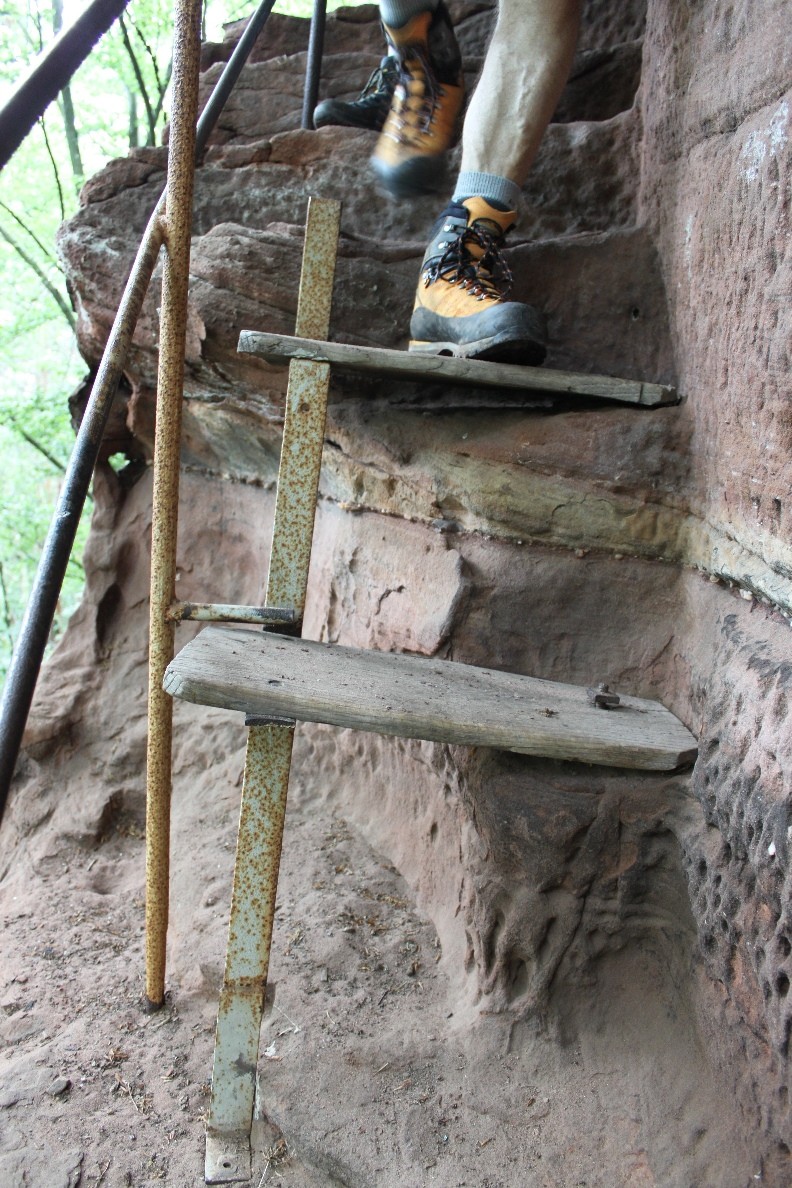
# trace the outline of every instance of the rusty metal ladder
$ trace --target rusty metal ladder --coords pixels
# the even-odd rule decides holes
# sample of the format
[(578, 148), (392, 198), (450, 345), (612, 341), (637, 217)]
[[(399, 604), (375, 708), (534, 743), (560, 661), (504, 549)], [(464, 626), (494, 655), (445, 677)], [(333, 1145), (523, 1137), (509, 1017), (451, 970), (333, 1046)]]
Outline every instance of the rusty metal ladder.
[[(330, 711), (315, 717), (300, 692), (285, 708), (258, 702), (252, 686), (228, 700), (209, 683), (188, 699), (245, 710), (248, 734), (224, 978), (219, 1002), (206, 1142), (205, 1177), (208, 1184), (249, 1180), (251, 1172), (250, 1138), (255, 1100), (259, 1036), (263, 1016), (294, 732), (297, 719), (341, 723)], [(339, 203), (312, 199), (309, 204), (294, 338), (284, 348), (291, 353), (268, 580), (263, 608), (189, 604), (190, 617), (213, 621), (255, 623), (290, 634), (301, 634), (322, 458), (331, 364), (385, 368), (410, 362), (405, 352), (365, 351), (362, 358), (336, 358), (328, 337), (340, 218)], [(662, 404), (673, 398), (670, 388), (620, 381), (449, 359), (429, 359), (413, 377), (437, 381), (438, 364), (450, 380), (473, 382), (472, 367), (479, 384), (513, 383), (516, 372), (527, 385), (541, 389), (586, 392), (633, 403)], [(599, 721), (593, 724), (594, 750), (580, 752), (581, 737), (558, 716), (559, 729), (570, 732), (569, 744), (548, 743), (546, 737), (512, 748), (530, 753), (665, 770), (693, 760), (696, 740), (665, 708), (656, 706), (662, 719), (663, 749), (649, 741), (644, 753), (623, 735), (610, 746), (603, 741), (607, 731)], [(203, 670), (221, 666), (216, 647), (219, 635), (210, 631), (188, 644), (165, 672), (165, 687), (178, 697), (173, 673), (193, 671), (203, 653)], [(623, 722), (633, 719), (647, 743), (653, 703), (625, 699)], [(147, 956), (154, 958), (155, 993), (164, 990), (164, 933), (147, 935)], [(242, 332), (240, 348), (248, 351), (264, 340), (260, 354), (269, 354), (272, 336)], [(382, 732), (422, 738), (453, 738), (452, 734), (421, 733), (405, 724), (397, 730), (384, 727)], [(586, 700), (586, 690), (553, 684), (559, 698)], [(152, 692), (163, 698), (163, 670), (158, 664), (152, 674)], [(471, 683), (482, 670), (447, 664)], [(260, 646), (253, 635), (248, 649), (258, 676)], [(167, 897), (167, 881), (149, 884), (149, 894)], [(358, 653), (349, 660), (362, 675), (361, 662), (377, 654)], [(180, 618), (180, 604), (170, 604), (164, 617)], [(383, 656), (380, 661), (404, 665), (405, 657)], [(278, 340), (273, 358), (283, 358), (283, 340)], [(534, 678), (511, 676), (528, 688)], [(361, 728), (377, 730), (379, 724), (371, 718)], [(508, 716), (515, 717), (514, 701), (509, 700)], [(170, 768), (157, 778), (170, 780)], [(391, 667), (384, 679), (392, 684)], [(332, 648), (337, 655), (350, 649)]]

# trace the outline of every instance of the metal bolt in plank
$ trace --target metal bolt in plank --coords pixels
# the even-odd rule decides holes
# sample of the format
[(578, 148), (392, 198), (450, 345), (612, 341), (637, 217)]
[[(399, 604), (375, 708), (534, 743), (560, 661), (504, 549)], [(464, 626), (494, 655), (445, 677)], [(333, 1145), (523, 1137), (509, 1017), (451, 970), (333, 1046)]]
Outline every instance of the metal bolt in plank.
[[(225, 973), (218, 1014), (209, 1119), (207, 1126), (205, 1175), (206, 1183), (230, 1183), (250, 1178), (250, 1141), (260, 1029), (263, 1012), (294, 729), (292, 724), (251, 725), (248, 737)], [(294, 360), (290, 366), (273, 535), (265, 606), (294, 608), (297, 622), (301, 624), (306, 592), (323, 445), (330, 369), (327, 364)], [(297, 315), (297, 332), (327, 338), (341, 209), (337, 202), (310, 200), (308, 211)]]

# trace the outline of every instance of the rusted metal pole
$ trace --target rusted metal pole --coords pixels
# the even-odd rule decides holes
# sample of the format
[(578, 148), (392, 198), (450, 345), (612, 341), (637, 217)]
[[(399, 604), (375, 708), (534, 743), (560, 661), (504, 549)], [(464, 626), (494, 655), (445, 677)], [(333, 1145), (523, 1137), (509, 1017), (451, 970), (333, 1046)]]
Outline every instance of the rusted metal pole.
[(252, 50), (254, 45), (272, 10), (275, 0), (262, 0), (246, 26), (244, 31), (221, 75), (198, 121), (196, 143), (196, 154), (200, 159), (216, 122)]
[(165, 955), (168, 915), (172, 722), (172, 700), (162, 690), (164, 671), (173, 656), (174, 624), (168, 615), (175, 588), (181, 429), (199, 70), (201, 0), (177, 0), (174, 23), (173, 97), (168, 160), (165, 224), (167, 254), (163, 274), (155, 441), (152, 525), (147, 775), (146, 876), (146, 997), (150, 1007), (160, 1007), (164, 1001)]

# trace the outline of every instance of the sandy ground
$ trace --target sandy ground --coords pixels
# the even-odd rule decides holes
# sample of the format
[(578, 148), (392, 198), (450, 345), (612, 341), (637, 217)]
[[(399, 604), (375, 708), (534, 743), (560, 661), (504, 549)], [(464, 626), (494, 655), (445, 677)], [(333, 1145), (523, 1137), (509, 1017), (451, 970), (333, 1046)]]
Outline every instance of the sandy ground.
[[(565, 1024), (549, 1027), (479, 1011), (460, 990), (465, 980), (449, 976), (433, 925), (417, 911), (406, 883), (339, 815), (301, 792), (298, 779), (291, 795), (271, 969), (275, 1001), (262, 1029), (258, 1119), (254, 1127), (254, 1185), (414, 1188), (425, 1185), (489, 1188), (612, 1188), (619, 1185), (677, 1188), (729, 1188), (769, 1181), (739, 1145), (731, 1108), (700, 1047), (682, 989), (650, 953), (627, 949), (601, 968), (598, 987), (566, 988)], [(152, 1016), (142, 1010), (144, 848), (141, 807), (112, 815), (100, 840), (86, 845), (42, 823), (35, 844), (23, 845), (0, 886), (3, 961), (0, 977), (0, 1182), (1, 1188), (203, 1184), (203, 1124), (208, 1105), (214, 1022), (221, 973), (239, 790), (227, 777), (242, 755), (231, 746), (223, 771), (180, 780), (175, 801), (175, 836), (184, 839), (176, 862), (172, 906), (172, 957), (167, 1008)]]

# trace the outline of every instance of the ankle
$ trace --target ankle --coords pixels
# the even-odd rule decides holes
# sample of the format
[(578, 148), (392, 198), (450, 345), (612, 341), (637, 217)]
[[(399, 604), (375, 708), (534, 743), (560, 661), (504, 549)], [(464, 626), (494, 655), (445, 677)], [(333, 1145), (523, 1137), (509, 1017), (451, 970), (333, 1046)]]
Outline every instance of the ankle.
[(476, 171), (462, 171), (458, 178), (452, 199), (456, 204), (472, 197), (482, 198), (496, 210), (504, 212), (516, 210), (521, 194), (521, 188), (509, 178)]
[(440, 0), (381, 0), (380, 7), (380, 14), (383, 24), (394, 31), (400, 29), (415, 17), (425, 12), (434, 12), (438, 6)]

